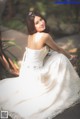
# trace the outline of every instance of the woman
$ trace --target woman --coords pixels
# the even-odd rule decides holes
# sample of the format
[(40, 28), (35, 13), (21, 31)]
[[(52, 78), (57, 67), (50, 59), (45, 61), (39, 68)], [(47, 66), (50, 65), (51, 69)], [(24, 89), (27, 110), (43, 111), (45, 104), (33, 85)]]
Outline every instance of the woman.
[(80, 96), (80, 79), (77, 74), (69, 60), (70, 59), (72, 58), (69, 54), (57, 45), (52, 38), (49, 33), (49, 29), (48, 29), (46, 20), (38, 13), (36, 12), (30, 12), (27, 16), (27, 26), (29, 35), (27, 41), (27, 45), (23, 58), (19, 77), (5, 79), (0, 82), (0, 107), (2, 110), (6, 110), (8, 111), (10, 116), (14, 119), (51, 119), (66, 109), (79, 102)]

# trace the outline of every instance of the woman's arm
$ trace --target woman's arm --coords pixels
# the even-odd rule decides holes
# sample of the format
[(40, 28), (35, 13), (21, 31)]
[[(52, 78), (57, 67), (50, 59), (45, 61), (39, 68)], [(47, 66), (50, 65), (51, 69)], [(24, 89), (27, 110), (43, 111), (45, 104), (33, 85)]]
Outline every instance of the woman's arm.
[(60, 53), (63, 53), (65, 55), (70, 59), (71, 57), (71, 55), (66, 51), (57, 45), (56, 43), (49, 34), (45, 34), (45, 41), (44, 39), (45, 44), (46, 44), (52, 49)]

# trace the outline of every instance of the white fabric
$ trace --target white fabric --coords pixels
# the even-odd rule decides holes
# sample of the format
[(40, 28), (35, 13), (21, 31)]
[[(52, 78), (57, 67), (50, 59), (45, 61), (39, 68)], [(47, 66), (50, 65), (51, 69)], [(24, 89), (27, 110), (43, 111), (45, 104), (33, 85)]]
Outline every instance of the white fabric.
[(55, 52), (57, 51), (48, 50), (50, 49), (46, 46), (39, 50), (33, 50), (26, 47), (26, 50), (24, 54), (19, 77), (14, 78), (10, 78), (4, 79), (1, 81), (0, 82), (0, 106), (1, 110), (5, 110), (9, 111), (9, 115), (14, 119), (51, 119), (57, 115), (57, 114), (61, 113), (64, 109), (68, 108), (77, 102), (80, 98), (80, 79), (67, 57), (62, 54)]

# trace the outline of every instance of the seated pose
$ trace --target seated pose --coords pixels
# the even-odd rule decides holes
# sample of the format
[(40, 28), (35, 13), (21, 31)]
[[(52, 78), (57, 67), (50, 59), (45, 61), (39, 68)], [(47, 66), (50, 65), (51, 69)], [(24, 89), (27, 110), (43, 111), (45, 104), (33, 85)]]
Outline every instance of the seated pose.
[(11, 78), (7, 78), (0, 81), (0, 110), (7, 110), (12, 119), (51, 119), (68, 108), (79, 102), (80, 98), (80, 79), (77, 73), (71, 63), (69, 59), (73, 57), (65, 51), (56, 44), (54, 40), (49, 33), (49, 28), (47, 27), (47, 23), (43, 16), (39, 13), (34, 11), (28, 13), (26, 21), (27, 22), (28, 34), (27, 44), (25, 49), (19, 75), (18, 77)]

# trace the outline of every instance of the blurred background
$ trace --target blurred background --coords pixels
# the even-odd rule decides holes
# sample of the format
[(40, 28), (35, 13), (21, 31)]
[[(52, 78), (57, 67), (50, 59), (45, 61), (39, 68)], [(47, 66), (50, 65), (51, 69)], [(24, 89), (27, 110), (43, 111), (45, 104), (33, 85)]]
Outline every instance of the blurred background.
[[(0, 0), (0, 14), (1, 24), (12, 29), (18, 30), (24, 33), (26, 32), (26, 26), (25, 24), (26, 20), (25, 22), (26, 13), (30, 10), (36, 9), (37, 10), (41, 12), (41, 14), (43, 14), (46, 18), (48, 22), (55, 37), (61, 37), (65, 35), (69, 35), (79, 33), (80, 28), (79, 24), (80, 26), (80, 4), (55, 4), (55, 1), (66, 1), (64, 0), (28, 0), (30, 1), (24, 0)], [(65, 0), (68, 1), (73, 1), (71, 0)]]
[[(1, 71), (0, 75), (1, 79), (9, 76), (9, 75), (6, 75), (6, 72), (7, 71), (9, 72), (7, 74), (11, 74), (10, 76), (17, 76), (17, 72), (19, 71), (21, 62), (22, 61), (22, 57), (25, 50), (25, 48), (27, 44), (27, 35), (26, 19), (26, 15), (28, 11), (37, 10), (46, 18), (47, 22), (50, 27), (51, 34), (54, 40), (62, 47), (72, 54), (77, 56), (77, 58), (74, 62), (74, 64), (73, 64), (79, 75), (80, 75), (80, 4), (68, 4), (73, 0), (0, 0), (0, 58), (0, 65), (2, 73)], [(66, 1), (69, 3), (67, 4), (57, 4), (54, 2), (62, 2)], [(4, 72), (4, 76), (3, 77), (2, 72)], [(76, 0), (78, 1), (80, 0)]]

